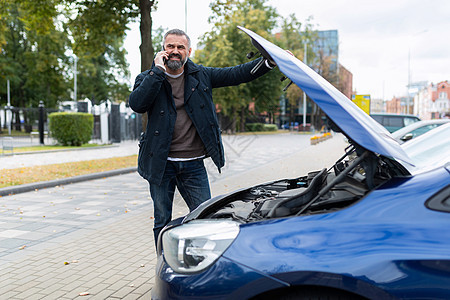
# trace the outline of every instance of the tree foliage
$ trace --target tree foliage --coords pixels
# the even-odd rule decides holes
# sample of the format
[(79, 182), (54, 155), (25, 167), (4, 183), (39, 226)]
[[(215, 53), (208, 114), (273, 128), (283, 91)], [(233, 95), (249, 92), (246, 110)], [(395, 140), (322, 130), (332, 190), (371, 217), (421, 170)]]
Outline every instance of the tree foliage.
[[(67, 100), (71, 98), (74, 76), (73, 66), (75, 57), (77, 57), (77, 99), (90, 98), (96, 104), (104, 100), (125, 101), (129, 93), (130, 85), (128, 80), (129, 74), (123, 44), (129, 23), (136, 20), (141, 12), (139, 2), (135, 0), (102, 1), (80, 0), (37, 0), (1, 0), (0, 5), (0, 102), (6, 102), (6, 81), (10, 80), (12, 105), (23, 107), (37, 106), (42, 99), (47, 107), (55, 107), (60, 100)], [(141, 0), (141, 2), (150, 2), (154, 5), (155, 1)]]
[[(255, 50), (248, 37), (235, 27), (239, 25), (245, 27), (257, 33), (268, 40), (277, 44), (282, 48), (290, 50), (295, 56), (304, 59), (304, 47), (307, 43), (310, 50), (316, 35), (309, 17), (303, 24), (296, 19), (295, 15), (291, 15), (287, 18), (280, 18), (275, 9), (268, 5), (266, 0), (217, 0), (211, 3), (212, 15), (208, 21), (214, 25), (212, 31), (205, 34), (202, 38), (202, 49), (195, 52), (195, 58), (198, 62), (209, 66), (222, 67), (240, 64), (246, 62), (245, 54)], [(267, 112), (272, 115), (278, 112), (280, 98), (283, 93), (282, 86), (287, 85), (287, 81), (280, 83), (281, 73), (277, 71), (271, 71), (266, 75), (250, 83), (236, 87), (225, 88), (214, 91), (215, 102), (219, 104), (222, 112), (233, 119), (239, 118), (241, 122), (245, 121), (245, 113), (249, 104), (254, 101), (256, 112)], [(298, 87), (293, 85), (288, 90), (287, 95), (292, 107), (291, 112), (293, 115), (293, 108), (298, 102), (302, 93)], [(308, 55), (310, 59), (314, 58), (314, 53), (309, 50)]]
[[(274, 9), (266, 4), (266, 0), (218, 0), (211, 3), (212, 14), (208, 22), (215, 24), (212, 31), (207, 33), (201, 38), (202, 49), (195, 52), (195, 60), (199, 63), (214, 67), (226, 67), (247, 62), (246, 54), (255, 50), (248, 36), (236, 27), (240, 25), (254, 31), (269, 40), (274, 39), (270, 33), (274, 29), (278, 15)], [(246, 115), (246, 110), (250, 102), (255, 102), (255, 106), (258, 111), (265, 111), (274, 106), (278, 101), (279, 79), (280, 75), (278, 71), (272, 71), (257, 80), (234, 87), (228, 87), (214, 90), (214, 98), (223, 113), (231, 117), (234, 122), (239, 116), (241, 123), (240, 128), (244, 129), (243, 123)], [(235, 124), (233, 121), (233, 130)]]
[[(67, 61), (64, 53), (69, 43), (67, 37), (50, 22), (54, 12), (46, 7), (47, 1), (43, 1), (42, 6), (39, 10), (49, 14), (48, 18), (31, 17), (27, 9), (35, 9), (34, 5), (17, 4), (15, 1), (2, 3), (0, 15), (3, 28), (3, 42), (0, 55), (0, 93), (6, 96), (6, 80), (10, 79), (11, 91), (11, 100), (13, 105), (25, 107), (32, 106), (37, 106), (40, 100), (44, 100), (48, 106), (54, 106), (59, 98), (66, 92), (67, 84), (65, 76), (65, 65)], [(41, 27), (37, 26), (38, 21), (42, 23)]]
[[(290, 15), (289, 17), (282, 20), (281, 31), (276, 35), (277, 41), (282, 48), (290, 50), (293, 54), (295, 56), (300, 59), (305, 63), (310, 62), (315, 59), (315, 54), (312, 50), (312, 45), (317, 37), (317, 35), (311, 23), (312, 17), (307, 19), (304, 24), (297, 20), (296, 15)], [(304, 94), (300, 88), (293, 83), (286, 92), (286, 96), (290, 109), (289, 122), (294, 122), (294, 112), (303, 100)]]

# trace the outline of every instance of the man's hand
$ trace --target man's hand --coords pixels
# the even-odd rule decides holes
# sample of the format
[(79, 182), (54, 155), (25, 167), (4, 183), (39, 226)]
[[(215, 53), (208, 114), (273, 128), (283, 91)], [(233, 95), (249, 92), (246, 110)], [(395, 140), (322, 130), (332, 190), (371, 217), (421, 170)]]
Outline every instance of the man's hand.
[(154, 60), (155, 65), (159, 65), (164, 66), (165, 64), (165, 60), (168, 60), (169, 56), (167, 52), (165, 51), (161, 51), (157, 53)]

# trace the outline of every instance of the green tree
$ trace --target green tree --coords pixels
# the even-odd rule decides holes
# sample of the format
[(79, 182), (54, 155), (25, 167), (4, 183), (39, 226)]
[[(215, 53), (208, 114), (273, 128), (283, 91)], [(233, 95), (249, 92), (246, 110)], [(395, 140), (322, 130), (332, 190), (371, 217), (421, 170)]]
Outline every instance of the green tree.
[[(312, 50), (312, 46), (317, 36), (317, 34), (311, 23), (312, 17), (309, 17), (304, 23), (304, 24), (297, 20), (294, 14), (289, 16), (289, 17), (282, 20), (281, 30), (277, 37), (277, 42), (282, 48), (290, 50), (295, 56), (303, 61), (310, 62), (315, 59), (315, 54)], [(290, 108), (289, 111), (289, 123), (294, 122), (295, 121), (294, 114), (300, 103), (302, 103), (304, 94), (300, 88), (293, 84), (287, 89), (286, 94)], [(306, 53), (307, 57), (304, 57)]]
[[(91, 1), (85, 0), (44, 0), (40, 1), (24, 0), (18, 2), (11, 0), (2, 0), (0, 4), (0, 52), (2, 67), (1, 80), (7, 77), (15, 84), (23, 78), (23, 74), (30, 75), (24, 71), (19, 73), (17, 65), (28, 63), (29, 67), (37, 72), (44, 72), (49, 76), (38, 76), (29, 81), (28, 86), (39, 84), (41, 93), (28, 93), (33, 95), (52, 94), (51, 98), (66, 98), (53, 91), (65, 90), (68, 95), (67, 87), (61, 86), (49, 88), (48, 84), (41, 84), (37, 82), (40, 77), (44, 83), (64, 81), (67, 86), (72, 87), (72, 71), (73, 58), (69, 55), (71, 51), (80, 58), (79, 65), (81, 85), (77, 88), (81, 96), (93, 96), (97, 99), (110, 98), (124, 100), (129, 92), (129, 88), (123, 79), (128, 76), (123, 43), (128, 25), (141, 15), (141, 24), (142, 40), (141, 51), (142, 55), (141, 62), (143, 71), (150, 67), (153, 56), (151, 25), (151, 11), (156, 9), (156, 1), (144, 0)], [(24, 58), (17, 59), (18, 50), (13, 57), (5, 48), (18, 45), (31, 51), (34, 55), (27, 55), (28, 61)], [(56, 81), (54, 77), (46, 63), (61, 73)], [(22, 90), (26, 82), (18, 86), (13, 89)], [(11, 30), (15, 35), (15, 39), (7, 35)], [(46, 100), (49, 105), (54, 104), (54, 99)], [(104, 91), (106, 85), (109, 89), (108, 95)], [(57, 45), (62, 52), (55, 52)], [(82, 76), (91, 77), (89, 84), (87, 79)], [(11, 14), (14, 7), (17, 13)], [(12, 75), (8, 70), (15, 70)], [(33, 61), (39, 62), (37, 67)], [(1, 93), (6, 85), (2, 85)], [(56, 56), (57, 63), (53, 62)]]
[[(213, 25), (213, 31), (206, 33), (201, 39), (201, 49), (195, 52), (195, 60), (199, 63), (214, 67), (226, 67), (247, 62), (246, 54), (255, 50), (246, 34), (237, 29), (238, 25), (245, 27), (270, 40), (273, 39), (271, 32), (275, 28), (277, 15), (275, 9), (267, 5), (265, 0), (218, 0), (211, 3), (212, 14), (209, 20)], [(264, 111), (273, 108), (273, 104), (278, 101), (279, 91), (279, 71), (274, 71), (252, 82), (234, 87), (228, 87), (214, 90), (213, 95), (216, 103), (220, 106), (221, 112), (232, 119), (230, 128), (234, 133), (237, 125), (236, 121), (240, 120), (239, 128), (243, 131), (249, 103), (254, 101), (257, 111)]]
[[(0, 92), (4, 103), (6, 99), (6, 80), (10, 81), (11, 105), (18, 107), (37, 107), (41, 99), (48, 106), (55, 106), (58, 99), (65, 94), (67, 87), (65, 75), (65, 50), (68, 44), (68, 40), (63, 31), (53, 24), (54, 12), (50, 10), (46, 16), (39, 19), (36, 17), (42, 10), (46, 11), (48, 1), (42, 1), (42, 6), (37, 9), (36, 15), (32, 15), (29, 10), (36, 7), (25, 3), (17, 3), (13, 1), (4, 1), (0, 6), (0, 21), (2, 29), (0, 60)], [(25, 123), (28, 123), (28, 115), (24, 113)], [(20, 130), (20, 123), (16, 123), (17, 129)], [(34, 25), (39, 21), (41, 26)], [(16, 120), (20, 119), (17, 114)]]
[[(154, 54), (152, 40), (152, 23), (151, 12), (157, 9), (157, 0), (117, 0), (115, 1), (61, 0), (65, 2), (69, 12), (68, 15), (70, 19), (69, 26), (75, 40), (74, 53), (80, 56), (94, 57), (106, 54), (108, 45), (112, 45), (119, 41), (123, 41), (129, 24), (135, 21), (140, 17), (140, 21), (141, 43), (140, 47), (141, 57), (141, 72), (150, 68), (152, 63)], [(129, 94), (129, 90), (125, 89), (125, 85), (117, 81), (114, 88), (109, 96), (116, 100), (123, 99)], [(146, 127), (147, 117), (145, 113), (143, 116), (143, 131)]]

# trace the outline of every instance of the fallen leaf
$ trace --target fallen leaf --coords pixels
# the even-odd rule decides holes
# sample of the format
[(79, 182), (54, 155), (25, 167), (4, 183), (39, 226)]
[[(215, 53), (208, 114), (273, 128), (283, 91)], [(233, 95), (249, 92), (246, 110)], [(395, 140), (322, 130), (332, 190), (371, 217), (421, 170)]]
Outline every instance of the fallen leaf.
[(24, 245), (20, 247), (19, 250), (21, 250), (25, 249), (26, 245)]
[(64, 265), (69, 265), (70, 263), (66, 261), (65, 263), (64, 261)]

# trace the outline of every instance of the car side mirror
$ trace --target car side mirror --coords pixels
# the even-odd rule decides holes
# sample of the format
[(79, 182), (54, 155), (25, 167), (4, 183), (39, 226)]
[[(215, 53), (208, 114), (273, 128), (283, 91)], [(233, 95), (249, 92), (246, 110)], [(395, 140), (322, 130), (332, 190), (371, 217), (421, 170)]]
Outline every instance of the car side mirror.
[(401, 140), (406, 142), (407, 141), (412, 139), (413, 138), (413, 134), (412, 133), (408, 133), (404, 135), (401, 139)]

